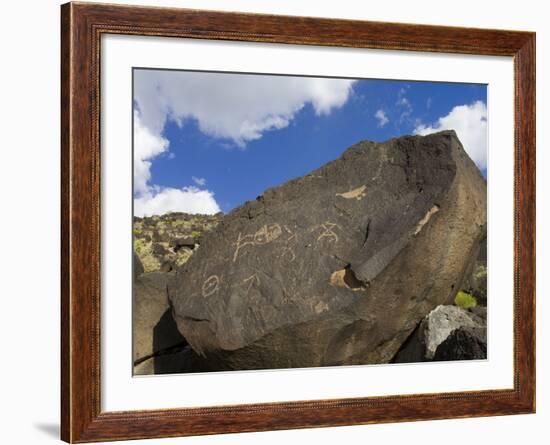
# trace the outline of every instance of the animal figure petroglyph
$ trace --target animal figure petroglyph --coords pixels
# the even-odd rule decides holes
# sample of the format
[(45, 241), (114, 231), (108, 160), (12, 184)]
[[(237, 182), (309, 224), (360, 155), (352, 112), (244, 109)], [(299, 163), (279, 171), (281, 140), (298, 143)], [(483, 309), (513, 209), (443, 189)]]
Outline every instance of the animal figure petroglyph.
[(282, 232), (280, 225), (276, 223), (270, 223), (272, 224), (267, 224), (261, 227), (254, 235), (254, 244), (259, 245), (263, 244), (267, 244), (273, 241), (281, 236)]
[(249, 245), (253, 246), (264, 245), (270, 243), (278, 238), (282, 235), (282, 231), (281, 227), (277, 222), (264, 225), (253, 234), (242, 235), (242, 232), (239, 232), (237, 240), (234, 244), (236, 247), (233, 257), (233, 263), (237, 260), (241, 249)]

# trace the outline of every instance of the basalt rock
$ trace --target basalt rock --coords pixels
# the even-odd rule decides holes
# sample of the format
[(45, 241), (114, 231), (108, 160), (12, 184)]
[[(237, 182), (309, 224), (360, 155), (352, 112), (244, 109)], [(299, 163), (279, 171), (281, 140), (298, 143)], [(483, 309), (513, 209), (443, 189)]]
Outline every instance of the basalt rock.
[(452, 130), (426, 136), (408, 136), (379, 143), (363, 141), (346, 150), (341, 157), (306, 175), (269, 190), (252, 202), (248, 202), (225, 216), (217, 227), (205, 234), (200, 247), (178, 271), (169, 293), (177, 326), (195, 352), (216, 369), (250, 369), (380, 363), (389, 362), (420, 321), (436, 306), (451, 301), (475, 257), (486, 219), (486, 182)]

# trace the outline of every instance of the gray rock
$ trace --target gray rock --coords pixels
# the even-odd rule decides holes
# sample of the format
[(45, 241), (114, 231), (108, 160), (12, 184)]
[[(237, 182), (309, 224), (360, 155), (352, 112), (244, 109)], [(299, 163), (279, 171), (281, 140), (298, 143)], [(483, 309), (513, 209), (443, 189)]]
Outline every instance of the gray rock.
[(134, 281), (133, 292), (133, 362), (138, 362), (163, 350), (179, 344), (185, 341), (179, 332), (172, 317), (171, 310), (167, 296), (167, 285), (173, 274), (157, 272), (143, 274)]
[(439, 306), (431, 312), (423, 322), (424, 339), (426, 348), (425, 355), (427, 359), (433, 359), (437, 349), (451, 334), (454, 331), (461, 328), (478, 328), (483, 329), (485, 325), (485, 321), (480, 317), (469, 311), (460, 308), (456, 306)]
[(452, 130), (427, 136), (408, 136), (381, 143), (364, 141), (350, 148), (338, 159), (305, 176), (268, 190), (255, 201), (247, 203), (228, 214), (216, 228), (204, 236), (200, 248), (179, 270), (169, 293), (178, 327), (193, 349), (220, 369), (251, 369), (377, 363), (388, 362), (426, 314), (440, 304), (452, 299), (469, 265), (486, 221), (486, 183)]
[(413, 333), (393, 359), (394, 363), (404, 363), (443, 360), (462, 360), (470, 358), (483, 358), (480, 344), (484, 344), (486, 356), (486, 308), (474, 308), (467, 310), (454, 306), (441, 305), (429, 313)]

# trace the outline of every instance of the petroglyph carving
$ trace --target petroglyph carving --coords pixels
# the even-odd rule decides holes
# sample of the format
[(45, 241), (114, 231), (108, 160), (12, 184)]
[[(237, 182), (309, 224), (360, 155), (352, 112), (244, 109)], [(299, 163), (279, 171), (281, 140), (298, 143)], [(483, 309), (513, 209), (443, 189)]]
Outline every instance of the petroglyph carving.
[(289, 236), (285, 241), (286, 245), (283, 248), (282, 253), (280, 256), (281, 259), (285, 259), (289, 262), (295, 261), (296, 257), (294, 247), (290, 246), (289, 247), (289, 243), (296, 244), (297, 240), (297, 234), (290, 230), (285, 224), (284, 229)]
[(261, 283), (259, 277), (256, 275), (258, 274), (254, 274), (249, 277), (243, 280), (243, 285), (244, 283), (246, 288), (246, 292), (247, 296), (250, 291), (250, 290), (254, 285), (259, 286)]
[(297, 234), (293, 232), (285, 225), (284, 228), (286, 232), (290, 235), (286, 240), (287, 245), (289, 241), (297, 241)]
[(364, 197), (366, 196), (366, 188), (368, 188), (364, 185), (357, 188), (347, 192), (343, 193), (336, 193), (336, 196), (339, 196), (345, 199), (353, 199), (360, 200)]
[(277, 223), (271, 223), (263, 226), (253, 234), (248, 234), (243, 236), (240, 231), (237, 240), (233, 245), (236, 246), (233, 257), (233, 263), (237, 260), (241, 249), (249, 245), (253, 246), (262, 245), (270, 243), (282, 235), (282, 231), (281, 226)]
[(273, 241), (281, 236), (282, 232), (280, 225), (277, 223), (270, 223), (272, 224), (267, 224), (261, 227), (254, 235), (254, 243), (257, 245), (267, 244)]
[(202, 286), (202, 293), (203, 297), (207, 297), (217, 292), (219, 288), (220, 278), (216, 275), (211, 275), (211, 276), (207, 278), (204, 282)]
[(248, 245), (254, 245), (254, 239), (253, 235), (246, 235), (243, 237), (241, 232), (239, 232), (238, 238), (236, 243), (233, 244), (237, 246), (236, 247), (233, 257), (233, 262), (235, 262), (238, 257), (240, 250), (244, 247)]
[(338, 242), (339, 238), (335, 231), (336, 228), (340, 229), (340, 226), (338, 224), (329, 222), (327, 221), (318, 227), (323, 229), (323, 231), (316, 240), (319, 241), (325, 238), (327, 238), (328, 242)]
[(287, 259), (288, 262), (291, 262), (295, 260), (296, 259), (296, 255), (294, 250), (292, 247), (286, 246), (285, 246), (281, 255), (282, 260), (283, 259)]

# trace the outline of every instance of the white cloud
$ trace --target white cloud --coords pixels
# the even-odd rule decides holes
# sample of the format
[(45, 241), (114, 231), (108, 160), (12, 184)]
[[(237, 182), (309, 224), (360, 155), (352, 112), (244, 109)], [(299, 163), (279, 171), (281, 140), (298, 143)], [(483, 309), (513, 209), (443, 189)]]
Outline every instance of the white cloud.
[(379, 109), (375, 114), (375, 116), (378, 121), (378, 127), (384, 127), (389, 121), (389, 120), (385, 112), (381, 109)]
[[(203, 134), (224, 140), (243, 148), (247, 142), (261, 138), (264, 132), (286, 127), (298, 112), (309, 103), (318, 116), (327, 115), (334, 109), (345, 105), (352, 92), (353, 80), (288, 77), (206, 73), (175, 71), (137, 70), (134, 74), (135, 100), (138, 106), (134, 116), (134, 172), (135, 214), (139, 216), (178, 211), (193, 213), (216, 213), (220, 210), (212, 192), (192, 186), (180, 189), (159, 187), (151, 184), (151, 164), (154, 158), (166, 152), (171, 160), (174, 154), (168, 153), (169, 141), (162, 135), (167, 121), (172, 121), (181, 126), (187, 120), (194, 120)], [(207, 184), (204, 178), (192, 177), (198, 187), (203, 187)]]
[(169, 141), (158, 134), (152, 132), (142, 124), (140, 113), (134, 112), (134, 193), (145, 193), (148, 189), (148, 183), (151, 176), (150, 172), (151, 160), (168, 149)]
[[(211, 191), (199, 189), (195, 187), (186, 187), (181, 189), (169, 188), (162, 188), (150, 184), (152, 159), (168, 151), (169, 141), (160, 135), (154, 133), (144, 126), (139, 112), (134, 112), (134, 191), (136, 195), (134, 199), (134, 215), (139, 216), (160, 215), (172, 211), (177, 211), (190, 213), (213, 214), (221, 211)], [(197, 185), (204, 186), (207, 181), (203, 178), (193, 178)]]
[(201, 178), (193, 176), (192, 177), (193, 182), (199, 186), (204, 186), (206, 184), (206, 180), (205, 178)]
[(243, 74), (229, 74), (148, 70), (136, 70), (135, 75), (135, 99), (138, 105), (144, 125), (154, 134), (160, 135), (167, 120), (172, 120), (181, 125), (186, 120), (195, 120), (203, 134), (222, 139), (228, 139), (239, 146), (244, 147), (247, 142), (261, 138), (264, 132), (286, 127), (296, 114), (307, 104), (311, 104), (317, 115), (327, 115), (334, 109), (340, 107), (346, 103), (352, 91), (353, 80), (298, 77), (251, 75)]
[(424, 135), (431, 133), (450, 129), (455, 130), (466, 151), (479, 168), (483, 170), (487, 167), (487, 111), (486, 104), (481, 101), (477, 101), (469, 105), (462, 105), (454, 107), (446, 116), (439, 118), (437, 122), (432, 126), (418, 125), (414, 131), (415, 134)]
[(214, 214), (221, 211), (211, 191), (199, 189), (193, 186), (180, 189), (172, 188), (162, 188), (152, 187), (149, 191), (134, 199), (134, 215), (142, 217), (142, 216), (161, 215), (170, 212), (179, 212), (207, 214)]
[(409, 120), (411, 115), (412, 115), (413, 109), (412, 105), (406, 96), (406, 88), (401, 88), (398, 93), (398, 98), (396, 102), (397, 106), (402, 108), (403, 112), (402, 110), (399, 120), (400, 125), (404, 122)]

